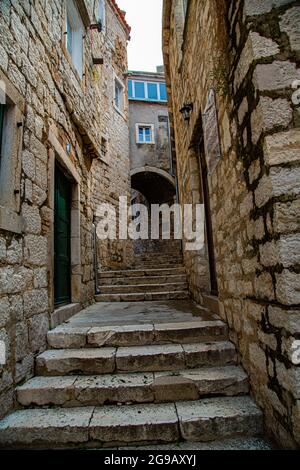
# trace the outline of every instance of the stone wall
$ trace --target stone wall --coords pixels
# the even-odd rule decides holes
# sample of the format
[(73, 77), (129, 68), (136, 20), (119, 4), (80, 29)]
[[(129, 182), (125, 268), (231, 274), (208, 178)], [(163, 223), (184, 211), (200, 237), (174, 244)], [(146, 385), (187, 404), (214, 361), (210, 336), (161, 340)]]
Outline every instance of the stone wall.
[[(59, 162), (72, 183), (71, 236), (72, 300), (79, 308), (92, 302), (95, 290), (93, 234), (92, 224), (98, 202), (104, 199), (108, 202), (116, 200), (118, 193), (129, 192), (128, 130), (125, 95), (125, 112), (121, 117), (113, 107), (114, 72), (121, 78), (127, 67), (126, 46), (128, 31), (113, 2), (107, 1), (107, 28), (105, 33), (89, 32), (89, 23), (95, 23), (92, 0), (77, 1), (85, 21), (83, 78), (79, 76), (65, 47), (65, 26), (66, 2), (59, 0), (14, 1), (4, 0), (0, 3), (0, 80), (5, 84), (8, 98), (16, 115), (14, 135), (10, 141), (15, 168), (0, 198), (0, 339), (6, 344), (6, 364), (0, 367), (0, 416), (5, 415), (14, 404), (14, 387), (33, 375), (35, 355), (46, 348), (46, 334), (48, 329), (76, 310), (67, 309), (55, 310), (53, 292), (53, 265), (54, 175), (55, 160)], [(104, 57), (104, 65), (93, 66), (93, 57)], [(108, 157), (104, 158), (100, 148), (107, 139)]]
[[(300, 370), (294, 350), (295, 342), (300, 337), (299, 256), (300, 235), (299, 212), (300, 175), (299, 171), (300, 137), (299, 101), (296, 82), (300, 77), (299, 61), (300, 57), (299, 19), (300, 6), (298, 1), (272, 0), (264, 2), (253, 0), (223, 2), (212, 0), (201, 2), (190, 0), (185, 24), (180, 0), (172, 2), (165, 0), (164, 5), (164, 51), (170, 111), (175, 133), (180, 195), (181, 203), (201, 201), (201, 181), (196, 147), (203, 132), (202, 117), (210, 89), (215, 88), (222, 157), (213, 173), (208, 177), (219, 294), (220, 313), (229, 325), (231, 338), (237, 345), (242, 363), (249, 374), (254, 397), (264, 411), (267, 429), (281, 446), (294, 448), (300, 446)], [(201, 303), (203, 292), (209, 292), (209, 271), (205, 262), (207, 253), (191, 253), (184, 256), (190, 280), (190, 289), (194, 298)], [(184, 102), (193, 102), (193, 109), (189, 123), (184, 122), (179, 112)]]

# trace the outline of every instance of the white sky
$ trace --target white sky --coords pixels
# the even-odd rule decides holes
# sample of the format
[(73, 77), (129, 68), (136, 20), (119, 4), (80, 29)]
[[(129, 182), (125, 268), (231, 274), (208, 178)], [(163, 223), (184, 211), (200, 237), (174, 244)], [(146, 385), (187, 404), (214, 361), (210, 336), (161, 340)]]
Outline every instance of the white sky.
[(121, 9), (126, 11), (126, 19), (131, 27), (131, 40), (128, 45), (128, 50), (129, 70), (144, 71), (156, 71), (156, 66), (163, 64), (161, 39), (162, 31), (162, 0), (117, 0), (117, 3)]

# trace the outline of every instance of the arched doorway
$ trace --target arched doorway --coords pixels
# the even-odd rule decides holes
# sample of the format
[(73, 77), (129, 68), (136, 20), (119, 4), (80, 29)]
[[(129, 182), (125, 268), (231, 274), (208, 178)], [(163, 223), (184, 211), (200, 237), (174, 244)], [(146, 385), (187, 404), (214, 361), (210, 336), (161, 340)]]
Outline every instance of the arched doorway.
[(176, 196), (176, 182), (174, 177), (164, 170), (148, 166), (137, 168), (131, 171), (131, 188), (143, 194), (149, 203), (149, 204), (153, 204), (174, 203)]
[(131, 171), (132, 203), (141, 203), (147, 206), (149, 217), (149, 240), (137, 240), (133, 242), (134, 253), (141, 264), (154, 255), (181, 257), (181, 241), (174, 240), (173, 214), (171, 214), (171, 220), (170, 231), (171, 235), (170, 239), (164, 239), (162, 234), (166, 233), (164, 225), (160, 219), (160, 234), (159, 239), (151, 240), (151, 205), (156, 204), (160, 205), (165, 204), (172, 206), (176, 201), (176, 182), (175, 178), (164, 170), (148, 166), (144, 166)]

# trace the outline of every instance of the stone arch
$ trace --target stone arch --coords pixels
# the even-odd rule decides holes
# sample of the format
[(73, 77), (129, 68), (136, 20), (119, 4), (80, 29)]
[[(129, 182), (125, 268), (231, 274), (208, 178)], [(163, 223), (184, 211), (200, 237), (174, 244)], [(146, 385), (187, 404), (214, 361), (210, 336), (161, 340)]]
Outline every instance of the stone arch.
[(176, 181), (174, 177), (164, 170), (154, 167), (148, 166), (144, 166), (131, 170), (131, 183), (132, 189), (138, 191), (144, 195), (150, 203), (165, 203), (174, 201), (174, 198), (176, 194)]

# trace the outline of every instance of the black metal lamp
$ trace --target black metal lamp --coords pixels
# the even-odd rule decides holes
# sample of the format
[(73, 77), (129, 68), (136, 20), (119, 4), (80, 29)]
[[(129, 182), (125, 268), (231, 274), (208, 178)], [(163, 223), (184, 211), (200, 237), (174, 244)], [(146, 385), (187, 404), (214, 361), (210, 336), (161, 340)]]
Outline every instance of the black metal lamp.
[(190, 116), (193, 109), (193, 103), (185, 103), (183, 107), (180, 109), (180, 113), (182, 114), (185, 121), (189, 121), (190, 120)]

